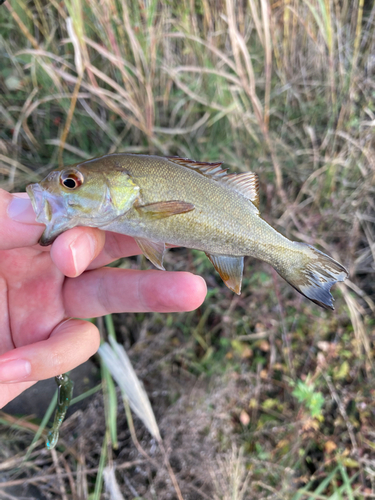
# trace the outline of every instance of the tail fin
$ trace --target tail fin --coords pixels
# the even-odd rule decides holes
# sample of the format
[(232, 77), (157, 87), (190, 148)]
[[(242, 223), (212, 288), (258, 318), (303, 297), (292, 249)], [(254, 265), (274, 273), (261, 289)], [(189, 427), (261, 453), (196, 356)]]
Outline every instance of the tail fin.
[(298, 252), (300, 256), (299, 262), (293, 263), (293, 266), (286, 269), (276, 269), (280, 275), (294, 287), (300, 293), (318, 305), (324, 308), (333, 310), (333, 298), (330, 292), (331, 287), (338, 281), (343, 281), (347, 278), (348, 274), (347, 270), (339, 263), (330, 257), (310, 245), (294, 242), (302, 252)]

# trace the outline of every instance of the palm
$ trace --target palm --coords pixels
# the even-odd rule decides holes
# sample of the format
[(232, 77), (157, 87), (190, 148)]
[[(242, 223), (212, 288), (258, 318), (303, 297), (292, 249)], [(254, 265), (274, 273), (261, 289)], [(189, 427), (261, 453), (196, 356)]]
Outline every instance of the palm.
[[(0, 308), (10, 312), (8, 314), (1, 314), (0, 320), (1, 326), (0, 349), (0, 355), (11, 351), (16, 347), (20, 347), (47, 339), (53, 330), (64, 318), (64, 310), (61, 291), (65, 278), (52, 262), (49, 252), (43, 252), (36, 248), (23, 248), (14, 250), (0, 251), (0, 279), (1, 285)], [(22, 382), (17, 384), (3, 384), (0, 398), (0, 407), (12, 399), (34, 382)]]
[(52, 261), (49, 252), (43, 251), (35, 247), (4, 251), (0, 251), (0, 275), (6, 284), (7, 296), (2, 298), (2, 303), (6, 303), (9, 313), (9, 321), (2, 327), (1, 348), (2, 354), (15, 347), (19, 347), (44, 340), (49, 337), (51, 331), (65, 318), (62, 290), (65, 278)]

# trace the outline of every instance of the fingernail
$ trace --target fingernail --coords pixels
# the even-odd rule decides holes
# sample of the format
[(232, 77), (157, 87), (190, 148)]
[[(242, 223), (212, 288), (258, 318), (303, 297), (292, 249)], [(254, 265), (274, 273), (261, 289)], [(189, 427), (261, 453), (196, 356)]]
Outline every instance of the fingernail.
[[(76, 272), (76, 276), (80, 275), (86, 268), (94, 257), (95, 253), (96, 243), (93, 238), (86, 234), (81, 234), (70, 244), (70, 248), (72, 252), (74, 267)], [(87, 250), (90, 253), (87, 256)]]
[(20, 359), (15, 360), (0, 362), (0, 382), (17, 382), (22, 380), (29, 376), (31, 372), (31, 365), (29, 361)]
[(12, 220), (28, 224), (38, 224), (36, 221), (36, 215), (32, 207), (31, 202), (29, 198), (24, 198), (13, 196), (12, 200), (8, 206), (8, 215)]

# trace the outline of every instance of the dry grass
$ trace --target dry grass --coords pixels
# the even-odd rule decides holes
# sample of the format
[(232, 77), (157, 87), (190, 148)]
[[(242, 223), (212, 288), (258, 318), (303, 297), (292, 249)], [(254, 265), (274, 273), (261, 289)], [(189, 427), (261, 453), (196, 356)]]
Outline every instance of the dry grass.
[[(206, 0), (188, 1), (68, 0), (64, 3), (17, 0), (4, 2), (0, 9), (0, 186), (15, 191), (56, 165), (115, 151), (176, 154), (206, 161), (223, 160), (235, 171), (257, 170), (261, 181), (261, 208), (263, 216), (288, 237), (316, 244), (349, 267), (350, 279), (336, 291), (336, 312), (330, 315), (305, 302), (260, 264), (247, 263), (242, 297), (235, 297), (221, 285), (200, 253), (174, 249), (167, 256), (168, 269), (187, 269), (203, 274), (209, 284), (209, 297), (198, 313), (179, 315), (129, 315), (116, 318), (117, 336), (125, 342), (138, 373), (147, 385), (157, 419), (183, 498), (257, 499), (348, 498), (362, 499), (375, 497), (374, 412), (373, 402), (375, 215), (375, 84), (375, 6), (370, 2), (341, 0)], [(5, 443), (2, 469), (10, 482), (34, 482), (50, 498), (100, 498), (103, 480), (128, 498), (172, 498), (176, 494), (161, 453), (137, 423), (137, 438), (152, 459), (148, 461), (131, 443), (131, 434), (120, 426), (126, 421), (122, 410), (118, 416), (118, 450), (114, 452), (101, 401), (91, 403), (84, 415), (76, 414), (66, 423), (59, 451), (52, 455), (39, 446), (19, 471), (24, 447), (29, 441), (30, 421), (20, 421), (20, 434), (8, 434), (9, 421), (2, 420)], [(321, 418), (312, 418), (307, 405), (299, 404), (292, 395), (294, 384), (310, 375), (325, 399)], [(116, 481), (108, 465), (116, 468)], [(139, 266), (140, 260), (124, 263)]]

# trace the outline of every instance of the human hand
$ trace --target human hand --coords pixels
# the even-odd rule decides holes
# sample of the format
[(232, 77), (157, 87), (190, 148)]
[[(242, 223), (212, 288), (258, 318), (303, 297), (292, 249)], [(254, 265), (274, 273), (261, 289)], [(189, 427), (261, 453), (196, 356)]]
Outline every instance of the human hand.
[(97, 351), (99, 344), (99, 332), (93, 323), (73, 318), (90, 318), (116, 312), (165, 312), (193, 310), (203, 302), (206, 292), (206, 286), (203, 279), (190, 273), (176, 272), (126, 270), (102, 267), (116, 259), (141, 253), (133, 238), (113, 233), (108, 233), (92, 228), (74, 228), (60, 235), (50, 247), (42, 247), (37, 244), (45, 226), (35, 222), (35, 215), (26, 193), (12, 195), (0, 189), (0, 408), (36, 382), (69, 371), (85, 361)]

